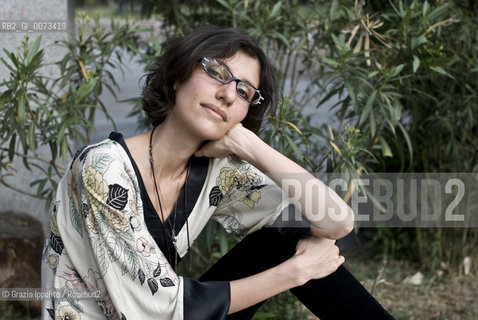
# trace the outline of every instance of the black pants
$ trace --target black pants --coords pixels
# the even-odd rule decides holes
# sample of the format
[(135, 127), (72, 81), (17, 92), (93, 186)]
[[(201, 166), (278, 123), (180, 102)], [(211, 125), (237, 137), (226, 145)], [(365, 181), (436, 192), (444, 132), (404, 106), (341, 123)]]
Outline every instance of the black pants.
[[(352, 319), (356, 320), (363, 319), (371, 320), (376, 319), (394, 319), (342, 265), (336, 272), (324, 278), (310, 281), (302, 286), (291, 289), (292, 293), (312, 312), (322, 320), (337, 319)], [(291, 229), (265, 228), (246, 237), (215, 264), (199, 279), (203, 281), (230, 281), (246, 277), (263, 271), (279, 264), (294, 255), (297, 241), (308, 233), (302, 228)], [(263, 302), (231, 315), (226, 318), (236, 320), (243, 319), (251, 319)]]

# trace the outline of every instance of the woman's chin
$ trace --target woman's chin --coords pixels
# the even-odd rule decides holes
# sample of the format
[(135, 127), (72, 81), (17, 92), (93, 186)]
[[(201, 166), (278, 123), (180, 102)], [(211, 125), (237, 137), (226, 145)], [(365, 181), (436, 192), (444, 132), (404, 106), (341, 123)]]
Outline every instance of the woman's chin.
[(221, 126), (218, 126), (217, 123), (213, 123), (207, 122), (209, 123), (202, 123), (202, 125), (201, 126), (196, 128), (196, 136), (201, 138), (201, 140), (206, 141), (211, 141), (218, 140), (225, 136), (229, 128), (225, 128)]

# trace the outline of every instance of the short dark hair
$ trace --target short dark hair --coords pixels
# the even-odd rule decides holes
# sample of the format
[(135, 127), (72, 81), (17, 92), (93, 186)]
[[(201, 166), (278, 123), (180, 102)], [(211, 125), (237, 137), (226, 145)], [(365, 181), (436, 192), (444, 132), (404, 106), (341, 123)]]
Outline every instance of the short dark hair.
[(277, 103), (277, 83), (274, 69), (265, 54), (252, 37), (243, 31), (235, 28), (222, 28), (214, 26), (203, 26), (186, 36), (173, 38), (167, 41), (159, 58), (146, 75), (146, 79), (143, 91), (142, 105), (148, 119), (154, 127), (164, 121), (174, 106), (176, 97), (174, 87), (175, 81), (184, 82), (189, 78), (202, 57), (210, 57), (222, 59), (228, 58), (241, 51), (258, 60), (260, 65), (260, 76), (259, 89), (264, 99), (260, 105), (250, 107), (248, 113), (242, 122), (243, 126), (257, 133), (261, 126), (265, 114), (273, 112)]

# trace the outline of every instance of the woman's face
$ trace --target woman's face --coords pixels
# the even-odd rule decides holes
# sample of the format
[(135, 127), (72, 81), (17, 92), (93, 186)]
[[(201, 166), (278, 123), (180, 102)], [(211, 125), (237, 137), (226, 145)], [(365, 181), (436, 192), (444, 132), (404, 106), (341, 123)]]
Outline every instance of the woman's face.
[[(210, 76), (198, 65), (188, 80), (175, 85), (176, 100), (175, 105), (170, 115), (178, 124), (182, 130), (190, 130), (194, 135), (202, 140), (217, 140), (224, 136), (229, 129), (235, 124), (241, 122), (247, 114), (249, 107), (249, 102), (240, 97), (236, 92), (236, 82), (233, 81), (227, 84), (222, 84)], [(244, 81), (248, 82), (257, 88), (259, 87), (260, 71), (260, 65), (257, 59), (253, 58), (241, 51), (231, 57), (221, 60), (229, 69), (235, 77)]]

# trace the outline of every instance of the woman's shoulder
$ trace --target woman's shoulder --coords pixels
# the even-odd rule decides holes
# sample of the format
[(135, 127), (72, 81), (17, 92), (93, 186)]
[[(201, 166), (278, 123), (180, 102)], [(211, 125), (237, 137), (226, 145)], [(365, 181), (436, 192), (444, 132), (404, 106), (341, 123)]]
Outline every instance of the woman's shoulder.
[(82, 147), (78, 149), (73, 158), (72, 162), (80, 161), (81, 162), (86, 162), (91, 161), (91, 159), (99, 156), (120, 159), (122, 158), (122, 148), (120, 144), (116, 141), (109, 138), (100, 142)]
[(120, 143), (120, 142), (110, 137), (100, 142), (82, 147), (78, 149), (70, 163), (69, 169), (75, 171), (79, 174), (85, 169), (90, 168), (103, 172), (110, 168), (115, 167), (121, 168), (123, 170), (131, 166), (128, 156), (126, 152)]

